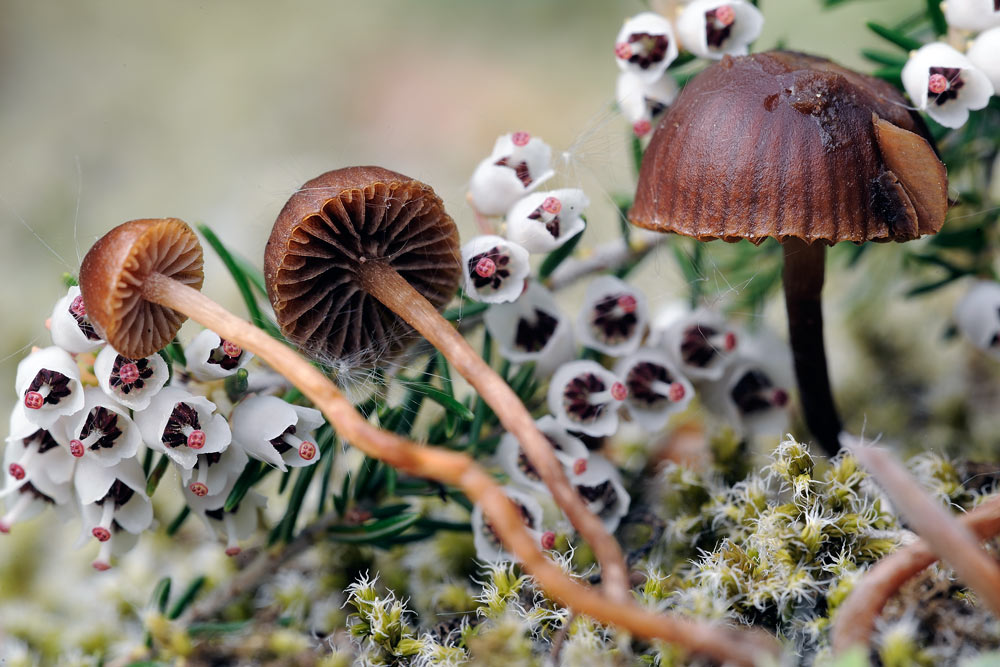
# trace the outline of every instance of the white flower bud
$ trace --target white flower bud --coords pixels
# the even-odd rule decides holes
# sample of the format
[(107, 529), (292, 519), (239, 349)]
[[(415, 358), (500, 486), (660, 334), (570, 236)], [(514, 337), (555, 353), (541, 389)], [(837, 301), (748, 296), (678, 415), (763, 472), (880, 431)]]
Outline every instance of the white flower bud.
[(952, 27), (976, 32), (1000, 25), (1000, 4), (995, 0), (946, 0), (942, 4), (947, 22)]
[(250, 457), (264, 461), (286, 472), (287, 466), (300, 467), (314, 464), (319, 460), (320, 452), (314, 438), (314, 431), (324, 423), (323, 415), (316, 409), (294, 405), (272, 396), (254, 396), (246, 399), (235, 407), (231, 416), (234, 439)]
[[(998, 26), (982, 33), (975, 39), (969, 47), (966, 54), (970, 61), (989, 78), (994, 88), (994, 94), (1000, 94), (1000, 20)], [(1000, 11), (996, 14), (1000, 18)]]
[(586, 224), (581, 216), (582, 212), (589, 204), (589, 200), (581, 189), (568, 188), (556, 190), (532, 193), (520, 200), (511, 207), (506, 219), (506, 234), (508, 239), (522, 246), (530, 253), (548, 253), (561, 246), (584, 229)]
[(983, 280), (973, 283), (956, 307), (954, 315), (959, 331), (977, 347), (1000, 362), (1000, 283)]
[(105, 343), (96, 332), (87, 315), (85, 306), (78, 286), (71, 286), (65, 296), (56, 302), (50, 320), (50, 332), (54, 344), (71, 353), (77, 354), (93, 351)]
[(199, 381), (206, 382), (225, 378), (234, 374), (252, 359), (252, 353), (229, 341), (225, 341), (213, 331), (207, 329), (202, 331), (186, 346), (184, 351), (187, 369), (193, 378)]
[(912, 54), (902, 71), (902, 81), (909, 97), (918, 108), (927, 112), (930, 117), (945, 127), (959, 128), (968, 120), (969, 110), (977, 110), (986, 106), (994, 92), (993, 86), (986, 74), (981, 71), (964, 55), (947, 44), (936, 42), (924, 46)]
[(653, 12), (643, 12), (625, 21), (616, 39), (615, 48), (616, 63), (623, 72), (628, 72), (649, 81), (654, 81), (659, 78), (678, 55), (678, 46), (671, 24), (667, 19)]
[(764, 15), (754, 6), (744, 0), (695, 0), (685, 7), (677, 22), (677, 32), (683, 46), (694, 55), (705, 58), (720, 59), (725, 55), (739, 56), (749, 54), (749, 44), (758, 38), (764, 26)]
[(667, 73), (654, 81), (650, 82), (641, 77), (630, 72), (621, 72), (618, 77), (616, 87), (616, 101), (622, 113), (632, 126), (636, 135), (645, 137), (652, 129), (654, 120), (670, 105), (674, 102), (679, 92), (679, 88), (674, 78)]
[(525, 280), (530, 272), (529, 256), (528, 251), (519, 245), (495, 235), (482, 235), (474, 238), (461, 247), (461, 258), (465, 281), (464, 287), (466, 295), (475, 300), (488, 303), (499, 303), (515, 301), (524, 290)]

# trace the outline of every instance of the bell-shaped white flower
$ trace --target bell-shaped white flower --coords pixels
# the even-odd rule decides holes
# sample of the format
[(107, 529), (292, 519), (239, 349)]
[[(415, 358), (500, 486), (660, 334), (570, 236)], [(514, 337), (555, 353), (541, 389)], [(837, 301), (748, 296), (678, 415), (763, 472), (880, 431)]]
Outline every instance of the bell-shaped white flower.
[(592, 512), (601, 519), (607, 532), (615, 532), (622, 518), (627, 514), (630, 504), (630, 497), (623, 485), (619, 471), (608, 461), (600, 455), (592, 454), (589, 458), (586, 469), (579, 473), (571, 475), (570, 481)]
[[(474, 508), (471, 517), (472, 532), (478, 560), (484, 563), (493, 563), (505, 560), (513, 560), (513, 558), (505, 549), (489, 520), (484, 515), (478, 503)], [(536, 499), (527, 493), (512, 487), (504, 487), (504, 491), (518, 511), (527, 530), (537, 541), (542, 548), (549, 549), (554, 545), (555, 534), (542, 530), (543, 514), (542, 508)]]
[(241, 475), (248, 461), (248, 457), (239, 444), (232, 442), (224, 451), (198, 455), (194, 465), (191, 469), (180, 468), (181, 478), (185, 489), (198, 497), (215, 496), (219, 495)]
[(995, 26), (1000, 26), (1000, 2), (996, 0), (946, 0), (942, 5), (947, 23), (952, 27), (975, 32), (982, 31)]
[(228, 422), (220, 415), (215, 413), (216, 405), (206, 398), (192, 394), (177, 387), (169, 386), (162, 389), (151, 401), (148, 408), (135, 414), (135, 419), (145, 443), (152, 449), (166, 454), (175, 464), (184, 469), (192, 469), (199, 455), (222, 452), (228, 447), (232, 438)]
[(52, 435), (74, 458), (90, 460), (101, 466), (114, 466), (121, 461), (135, 456), (141, 441), (140, 433), (126, 411), (97, 387), (86, 387), (83, 392), (85, 402), (82, 411), (60, 421), (53, 426)]
[(959, 331), (977, 347), (1000, 362), (1000, 283), (983, 280), (974, 282), (956, 307), (954, 315)]
[(532, 281), (519, 299), (511, 303), (493, 305), (484, 314), (484, 323), (492, 338), (497, 342), (502, 356), (513, 363), (535, 362), (538, 376), (547, 376), (560, 365), (571, 360), (575, 354), (572, 325), (561, 311), (552, 293), (536, 282)]
[[(1000, 19), (996, 22), (998, 26), (982, 33), (971, 43), (966, 54), (969, 60), (988, 77), (993, 86), (995, 95), (1000, 94)], [(1000, 17), (1000, 10), (996, 15)]]
[(728, 361), (737, 350), (738, 338), (734, 330), (727, 326), (723, 318), (718, 312), (705, 309), (701, 309), (674, 319), (672, 323), (661, 331), (658, 343), (677, 365), (680, 372), (685, 376), (693, 380), (697, 379), (713, 380), (721, 377)]
[(12, 412), (4, 457), (4, 469), (11, 478), (1, 495), (14, 492), (12, 487), (36, 481), (36, 486), (59, 485), (68, 485), (72, 477), (75, 464), (75, 460), (64, 447), (60, 447), (50, 431), (39, 428), (29, 422), (21, 410), (16, 408)]
[(123, 548), (130, 548), (134, 541), (124, 539), (116, 546), (122, 532), (137, 535), (150, 527), (153, 520), (152, 504), (145, 492), (146, 481), (141, 466), (135, 458), (122, 460), (117, 466), (105, 467), (83, 461), (79, 462), (75, 482), (78, 496), (80, 500), (84, 536), (94, 538), (102, 543), (100, 552), (92, 565), (99, 570), (107, 570), (111, 565), (111, 556), (121, 552)]
[(612, 356), (622, 356), (635, 351), (639, 346), (648, 328), (649, 318), (646, 298), (639, 290), (617, 277), (607, 275), (597, 277), (588, 284), (576, 323), (577, 340), (585, 346)]
[(683, 46), (695, 56), (713, 59), (720, 59), (725, 55), (746, 55), (749, 51), (749, 45), (760, 35), (764, 24), (763, 14), (754, 6), (745, 0), (695, 0), (684, 8), (677, 22), (677, 34)]
[(506, 217), (506, 234), (508, 239), (522, 246), (530, 253), (547, 253), (554, 250), (582, 231), (587, 226), (581, 215), (584, 208), (589, 205), (589, 200), (583, 190), (575, 188), (567, 188), (549, 191), (532, 193), (520, 200), (512, 206)]
[(288, 403), (274, 396), (254, 396), (246, 399), (235, 407), (231, 416), (234, 439), (250, 457), (263, 461), (286, 471), (288, 466), (298, 467), (315, 464), (319, 459), (320, 453), (312, 432), (324, 423), (324, 418), (318, 410)]
[(29, 421), (40, 428), (49, 429), (59, 417), (73, 414), (81, 409), (84, 403), (83, 390), (78, 366), (68, 352), (56, 346), (35, 350), (18, 364), (15, 382), (15, 388)]
[(66, 519), (71, 513), (72, 503), (70, 503), (72, 485), (68, 481), (60, 484), (51, 482), (44, 476), (35, 477), (30, 481), (26, 480), (18, 481), (8, 471), (4, 476), (5, 486), (0, 492), (0, 499), (5, 500), (6, 510), (0, 518), (0, 533), (5, 534), (9, 533), (14, 524), (28, 520), (39, 514), (49, 507), (53, 507), (58, 510), (62, 509), (61, 516)]
[(470, 181), (469, 198), (472, 205), (479, 213), (489, 216), (502, 216), (519, 199), (535, 189), (554, 174), (551, 168), (551, 148), (539, 138), (530, 136), (527, 132), (514, 132), (498, 138), (490, 155), (477, 166)]
[(464, 288), (466, 295), (475, 300), (488, 303), (502, 303), (516, 300), (524, 290), (525, 280), (530, 272), (529, 255), (527, 250), (516, 243), (494, 235), (483, 235), (474, 238), (461, 247), (462, 264), (465, 280)]
[(154, 396), (162, 389), (169, 377), (168, 365), (158, 353), (145, 358), (133, 359), (121, 355), (108, 344), (97, 356), (94, 365), (94, 372), (100, 387), (107, 395), (126, 407), (136, 411), (145, 410)]
[(224, 378), (234, 374), (252, 358), (253, 354), (233, 342), (224, 340), (214, 332), (206, 329), (200, 332), (185, 348), (186, 368), (194, 379), (205, 382)]
[(993, 86), (986, 74), (981, 71), (964, 55), (947, 44), (936, 42), (924, 46), (912, 53), (902, 71), (902, 81), (905, 89), (913, 103), (940, 124), (950, 128), (960, 127), (967, 121), (970, 110), (985, 108), (994, 92)]
[(693, 398), (694, 390), (690, 382), (681, 374), (663, 351), (652, 348), (642, 348), (617, 362), (614, 373), (622, 379), (628, 391), (625, 406), (635, 422), (646, 431), (657, 431), (665, 426), (671, 415), (684, 410)]
[(646, 136), (652, 130), (653, 122), (676, 98), (679, 92), (679, 88), (674, 78), (667, 73), (652, 82), (643, 77), (626, 71), (619, 74), (616, 86), (616, 101), (624, 117), (628, 120), (637, 136)]
[(188, 504), (202, 520), (208, 528), (225, 541), (226, 545), (225, 553), (229, 556), (235, 556), (242, 552), (238, 542), (250, 538), (254, 533), (258, 524), (258, 510), (264, 508), (267, 502), (265, 497), (254, 491), (248, 491), (235, 508), (228, 512), (224, 510), (225, 503), (237, 479), (233, 478), (219, 494), (203, 496), (191, 491), (190, 487), (184, 488), (184, 494)]
[(667, 68), (678, 56), (678, 47), (673, 28), (667, 19), (653, 12), (643, 12), (626, 20), (618, 34), (615, 44), (615, 55), (617, 64), (622, 71), (638, 76), (648, 81), (654, 81), (660, 78)]
[(547, 398), (549, 410), (559, 424), (568, 430), (596, 437), (615, 434), (618, 427), (618, 409), (627, 396), (627, 389), (617, 376), (594, 361), (580, 360), (565, 364), (556, 371), (550, 382)]
[(96, 332), (87, 315), (85, 306), (78, 286), (71, 286), (65, 296), (57, 301), (53, 310), (50, 321), (50, 332), (54, 344), (71, 353), (77, 354), (93, 351), (105, 343)]
[[(588, 466), (589, 451), (583, 442), (570, 434), (550, 415), (546, 415), (536, 421), (536, 426), (553, 448), (555, 456), (566, 469), (567, 475), (584, 472)], [(495, 456), (498, 463), (509, 476), (513, 485), (529, 488), (541, 493), (549, 493), (548, 489), (535, 468), (522, 449), (516, 437), (510, 433), (505, 433), (498, 446)]]

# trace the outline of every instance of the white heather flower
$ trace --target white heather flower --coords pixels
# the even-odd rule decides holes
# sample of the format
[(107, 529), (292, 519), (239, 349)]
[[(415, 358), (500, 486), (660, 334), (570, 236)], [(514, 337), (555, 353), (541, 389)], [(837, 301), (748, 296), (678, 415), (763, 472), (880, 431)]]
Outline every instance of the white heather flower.
[(646, 431), (657, 431), (665, 426), (671, 415), (684, 410), (693, 398), (694, 390), (691, 384), (676, 368), (663, 351), (651, 348), (642, 348), (617, 362), (614, 370), (615, 374), (622, 379), (628, 391), (625, 406), (635, 422)]
[(582, 473), (571, 475), (570, 480), (591, 511), (602, 520), (607, 531), (615, 532), (622, 517), (628, 513), (630, 498), (622, 483), (620, 473), (608, 460), (595, 453), (589, 457), (587, 468)]
[(594, 361), (580, 360), (565, 364), (556, 371), (550, 383), (547, 397), (549, 409), (558, 423), (569, 431), (581, 432), (591, 436), (613, 435), (618, 429), (618, 409), (627, 396), (627, 389), (617, 376)]
[(148, 408), (135, 414), (135, 420), (142, 434), (143, 441), (152, 449), (165, 453), (176, 465), (189, 470), (195, 465), (198, 455), (222, 452), (228, 447), (232, 438), (229, 426), (224, 418), (215, 412), (217, 406), (206, 398), (197, 396), (177, 387), (170, 386), (162, 389), (151, 401)]
[(286, 471), (288, 466), (299, 467), (314, 464), (319, 460), (319, 449), (315, 442), (313, 432), (325, 422), (319, 410), (291, 404), (272, 396), (254, 396), (246, 399), (235, 407), (231, 416), (234, 439), (250, 457), (263, 461)]
[(185, 348), (186, 368), (194, 379), (205, 382), (224, 378), (234, 374), (252, 358), (253, 354), (230, 341), (223, 340), (219, 335), (207, 329), (199, 333)]
[(969, 289), (957, 305), (954, 314), (959, 331), (977, 347), (1000, 362), (1000, 283), (982, 280), (974, 283)]
[(650, 81), (658, 80), (678, 54), (678, 46), (671, 24), (667, 19), (653, 12), (643, 12), (626, 20), (617, 36), (614, 50), (617, 64), (622, 71), (631, 73)]
[(699, 390), (702, 394), (702, 402), (712, 411), (722, 415), (743, 433), (761, 435), (779, 435), (787, 431), (789, 396), (786, 383), (778, 380), (780, 374), (775, 372), (773, 364), (767, 364), (765, 360), (745, 358), (741, 356), (731, 361), (721, 378), (699, 384)]
[(73, 414), (81, 409), (84, 403), (83, 392), (78, 366), (68, 352), (58, 347), (53, 346), (33, 351), (18, 364), (15, 382), (15, 389), (28, 420), (39, 427), (47, 429), (60, 417)]
[(71, 353), (77, 354), (93, 351), (105, 343), (96, 332), (87, 315), (81, 294), (79, 286), (71, 286), (65, 296), (56, 302), (50, 320), (50, 332), (54, 344)]
[(626, 71), (619, 74), (616, 85), (616, 101), (622, 113), (632, 126), (636, 136), (645, 136), (652, 130), (653, 122), (677, 97), (679, 90), (677, 83), (669, 73), (665, 73), (658, 79), (651, 82), (640, 76)]
[(248, 461), (247, 455), (238, 443), (232, 442), (224, 451), (211, 453), (199, 454), (192, 468), (180, 468), (181, 480), (187, 490), (199, 497), (214, 496), (222, 493), (225, 488), (236, 480), (243, 471)]
[(495, 235), (483, 235), (474, 238), (461, 247), (462, 264), (465, 281), (464, 288), (467, 296), (475, 300), (488, 303), (500, 303), (514, 301), (520, 296), (524, 289), (525, 280), (530, 272), (529, 255), (527, 250), (519, 245)]
[(745, 0), (695, 0), (686, 6), (677, 21), (677, 32), (683, 46), (694, 55), (705, 58), (720, 59), (725, 55), (746, 55), (749, 51), (749, 46), (761, 33), (764, 23), (763, 14), (755, 7)]
[(907, 93), (914, 104), (920, 109), (926, 111), (931, 118), (942, 125), (951, 128), (961, 127), (967, 120), (970, 110), (977, 110), (986, 106), (994, 92), (993, 86), (986, 74), (981, 71), (964, 55), (947, 44), (936, 42), (924, 46), (913, 53), (902, 70), (902, 82)]
[(617, 277), (607, 275), (597, 277), (589, 283), (584, 294), (583, 303), (576, 322), (577, 339), (585, 346), (613, 356), (625, 355), (635, 351), (639, 346), (648, 328), (649, 317), (646, 298), (639, 290)]
[[(555, 456), (565, 468), (568, 475), (574, 473), (581, 473), (587, 470), (589, 451), (584, 443), (570, 434), (550, 415), (546, 415), (536, 421), (537, 428), (545, 437), (553, 448)], [(516, 437), (510, 433), (505, 433), (500, 442), (495, 455), (497, 461), (509, 476), (513, 484), (543, 493), (549, 492), (547, 487), (521, 447)]]
[[(1000, 20), (998, 20), (998, 26), (982, 33), (975, 39), (969, 47), (966, 54), (970, 61), (989, 78), (994, 88), (994, 94), (1000, 94)], [(1000, 18), (1000, 10), (996, 14)]]
[(229, 556), (237, 556), (241, 551), (239, 541), (248, 539), (253, 535), (258, 525), (258, 510), (266, 507), (267, 499), (255, 491), (248, 491), (237, 506), (231, 511), (227, 512), (224, 508), (225, 502), (235, 482), (235, 477), (219, 495), (200, 496), (191, 492), (188, 487), (184, 489), (184, 494), (189, 506), (195, 511), (209, 529), (226, 541), (225, 553)]
[[(471, 517), (471, 523), (477, 559), (485, 563), (494, 563), (504, 560), (513, 560), (513, 556), (506, 552), (492, 525), (484, 515), (481, 506), (477, 504), (474, 508)], [(553, 547), (554, 533), (542, 531), (543, 510), (537, 500), (529, 494), (512, 487), (504, 487), (504, 491), (519, 512), (527, 530), (538, 542), (541, 547), (547, 549)]]
[(1000, 2), (996, 0), (947, 0), (942, 4), (947, 22), (952, 27), (977, 32), (996, 26), (1000, 26)]
[(511, 303), (493, 305), (484, 314), (484, 323), (491, 336), (497, 341), (502, 356), (513, 363), (536, 362), (536, 373), (542, 376), (550, 374), (558, 366), (572, 359), (575, 353), (572, 326), (560, 309), (552, 293), (538, 283), (532, 281), (519, 299)]
[(83, 462), (79, 463), (75, 482), (78, 496), (80, 500), (84, 535), (93, 537), (102, 543), (99, 555), (92, 565), (99, 570), (105, 570), (111, 567), (111, 556), (134, 545), (134, 540), (123, 539), (119, 536), (122, 531), (136, 535), (150, 527), (153, 520), (152, 503), (145, 493), (146, 481), (141, 466), (136, 459), (131, 458), (111, 467), (104, 467)]
[(115, 465), (121, 461), (135, 456), (141, 440), (139, 431), (125, 410), (97, 387), (86, 387), (83, 392), (85, 402), (82, 410), (56, 423), (51, 430), (53, 437), (77, 459), (85, 458), (105, 467)]
[(72, 477), (75, 464), (75, 460), (64, 447), (60, 447), (50, 431), (33, 426), (23, 414), (23, 410), (15, 408), (11, 414), (9, 434), (4, 455), (4, 469), (13, 480), (13, 484), (28, 483), (40, 479), (39, 484), (67, 484)]
[(581, 216), (583, 209), (589, 205), (589, 200), (583, 190), (576, 188), (565, 188), (549, 191), (532, 193), (513, 205), (506, 216), (506, 236), (512, 241), (522, 246), (530, 253), (547, 253), (553, 251), (581, 232), (587, 225)]
[(502, 216), (519, 199), (536, 188), (554, 174), (551, 168), (551, 148), (538, 137), (532, 137), (526, 132), (514, 132), (498, 138), (490, 155), (478, 165), (471, 178), (469, 196), (472, 205), (481, 214), (491, 216)]
[(721, 315), (714, 311), (700, 309), (675, 320), (663, 330), (659, 338), (659, 344), (678, 365), (679, 371), (692, 380), (714, 380), (721, 377), (728, 361), (737, 349), (737, 337), (734, 331), (726, 325)]
[(121, 355), (108, 344), (97, 356), (94, 365), (94, 373), (102, 390), (109, 396), (126, 407), (136, 411), (145, 410), (151, 400), (168, 380), (169, 374), (167, 364), (158, 353), (142, 359), (133, 359)]

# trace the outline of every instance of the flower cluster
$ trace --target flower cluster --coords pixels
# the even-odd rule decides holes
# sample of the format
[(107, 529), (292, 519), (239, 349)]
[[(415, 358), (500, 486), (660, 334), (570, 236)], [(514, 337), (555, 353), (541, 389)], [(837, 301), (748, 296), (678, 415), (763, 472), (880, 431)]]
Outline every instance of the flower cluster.
[[(109, 569), (113, 557), (133, 547), (139, 534), (153, 526), (153, 509), (149, 495), (169, 463), (178, 471), (189, 507), (225, 539), (228, 555), (239, 553), (238, 541), (252, 535), (263, 498), (250, 491), (235, 507), (225, 510), (226, 501), (251, 457), (278, 467), (311, 465), (320, 458), (313, 433), (324, 421), (317, 410), (293, 405), (271, 395), (238, 393), (231, 397), (225, 390), (225, 380), (243, 374), (253, 355), (210, 331), (201, 331), (175, 359), (164, 353), (136, 360), (122, 355), (102, 340), (89, 318), (79, 287), (74, 286), (57, 302), (48, 323), (54, 345), (32, 351), (18, 366), (15, 387), (19, 400), (12, 413), (4, 458), (4, 487), (0, 494), (8, 506), (0, 521), (0, 532), (9, 532), (14, 525), (53, 505), (62, 517), (78, 516), (85, 538), (94, 538), (101, 544), (94, 568)], [(161, 462), (153, 469), (152, 460), (158, 452)]]
[(678, 7), (674, 4), (664, 13), (644, 12), (626, 20), (615, 41), (614, 52), (620, 71), (616, 87), (616, 99), (622, 113), (631, 124), (635, 135), (643, 137), (651, 132), (655, 118), (674, 101), (678, 93), (678, 84), (667, 70), (680, 54), (682, 48), (693, 56), (716, 60), (726, 55), (745, 55), (763, 28), (763, 14), (752, 4), (744, 0), (688, 0)]

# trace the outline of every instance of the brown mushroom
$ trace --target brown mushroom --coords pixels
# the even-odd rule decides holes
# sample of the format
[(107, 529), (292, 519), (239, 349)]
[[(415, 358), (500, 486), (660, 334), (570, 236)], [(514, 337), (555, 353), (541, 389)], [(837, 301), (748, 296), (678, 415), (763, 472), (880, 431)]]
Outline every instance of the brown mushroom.
[(231, 314), (190, 285), (201, 286), (201, 248), (192, 230), (178, 219), (132, 221), (110, 231), (91, 248), (81, 266), (80, 281), (83, 298), (94, 324), (104, 332), (115, 332), (108, 341), (139, 357), (155, 353), (154, 336), (170, 336), (187, 316), (253, 353), (287, 377), (325, 414), (340, 436), (370, 455), (408, 473), (460, 487), (471, 501), (481, 504), (494, 529), (515, 556), (552, 598), (603, 623), (623, 628), (638, 637), (673, 642), (689, 650), (735, 664), (754, 664), (758, 659), (778, 653), (774, 638), (758, 631), (734, 629), (644, 609), (630, 599), (610, 596), (570, 578), (541, 551), (537, 540), (525, 528), (522, 517), (493, 478), (465, 454), (417, 444), (377, 428), (364, 419), (325, 376), (293, 350), (242, 319)]
[(772, 236), (784, 245), (785, 263), (783, 278), (791, 344), (806, 424), (829, 454), (838, 452), (841, 425), (831, 394), (823, 341), (821, 300), (826, 246), (842, 241), (906, 241), (939, 231), (947, 210), (947, 177), (923, 123), (898, 91), (889, 84), (811, 55), (779, 51), (734, 58), (727, 56), (692, 79), (658, 127), (643, 158), (631, 221), (645, 228), (679, 233), (701, 239), (748, 240), (756, 244)]
[(377, 362), (383, 352), (398, 349), (399, 343), (386, 340), (392, 331), (398, 332), (402, 320), (431, 342), (494, 410), (503, 426), (518, 438), (531, 461), (574, 526), (593, 549), (602, 569), (605, 584), (620, 597), (628, 596), (627, 569), (620, 548), (570, 484), (550, 445), (514, 392), (438, 311), (455, 293), (461, 273), (457, 229), (430, 186), (380, 167), (353, 167), (328, 172), (304, 184), (286, 203), (274, 226), (265, 251), (265, 276), (268, 293), (282, 332), (303, 351), (322, 360), (342, 354)]

